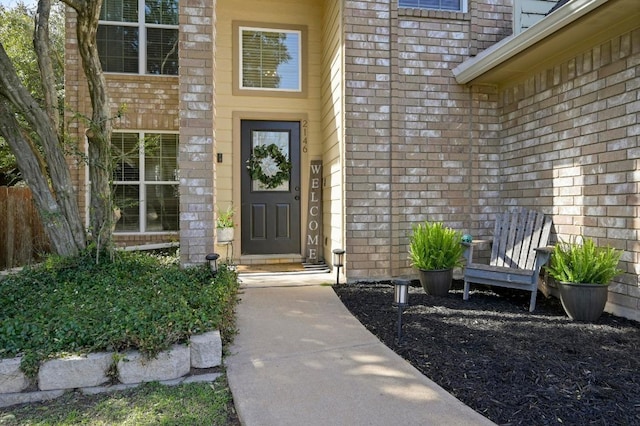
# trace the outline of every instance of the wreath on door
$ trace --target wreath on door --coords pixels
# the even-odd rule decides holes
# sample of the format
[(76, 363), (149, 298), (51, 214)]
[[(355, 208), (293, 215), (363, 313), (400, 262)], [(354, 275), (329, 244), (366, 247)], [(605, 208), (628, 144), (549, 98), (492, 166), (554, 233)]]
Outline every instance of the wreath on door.
[(273, 189), (278, 187), (284, 182), (290, 179), (290, 173), (293, 166), (286, 156), (276, 144), (259, 145), (254, 148), (253, 153), (247, 161), (247, 168), (252, 179), (258, 181), (268, 189)]

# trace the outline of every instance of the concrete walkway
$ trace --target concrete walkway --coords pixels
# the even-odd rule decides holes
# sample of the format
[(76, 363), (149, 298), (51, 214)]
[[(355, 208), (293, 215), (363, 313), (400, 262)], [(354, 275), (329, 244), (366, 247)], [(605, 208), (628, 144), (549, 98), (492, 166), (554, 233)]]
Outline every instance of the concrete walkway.
[(356, 320), (343, 305), (330, 286), (336, 278), (328, 274), (290, 275), (241, 276), (241, 298), (237, 314), (239, 332), (226, 360), (228, 378), (240, 419), (244, 426), (327, 425), (489, 425), (493, 423), (463, 404), (427, 378), (382, 343)]

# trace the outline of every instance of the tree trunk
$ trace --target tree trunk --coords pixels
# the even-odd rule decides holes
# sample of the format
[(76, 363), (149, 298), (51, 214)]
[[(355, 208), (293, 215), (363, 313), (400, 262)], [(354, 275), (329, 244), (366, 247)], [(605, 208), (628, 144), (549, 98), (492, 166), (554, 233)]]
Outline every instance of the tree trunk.
[[(68, 164), (63, 151), (64, 141), (59, 119), (59, 108), (52, 68), (49, 35), (49, 16), (51, 0), (40, 0), (35, 20), (34, 43), (44, 91), (44, 106), (39, 105), (21, 82), (1, 43), (0, 45), (0, 133), (7, 141), (17, 159), (18, 165), (32, 191), (48, 236), (56, 253), (63, 255), (73, 255), (86, 246), (86, 237)], [(89, 148), (90, 208), (90, 231), (99, 249), (112, 247), (112, 234), (113, 214), (111, 189), (112, 161), (110, 152), (111, 120), (105, 80), (102, 71), (96, 43), (96, 36), (102, 0), (62, 0), (77, 12), (77, 34), (78, 46), (93, 108), (87, 136)], [(24, 118), (30, 128), (30, 132), (23, 131), (15, 114)], [(36, 147), (36, 141), (41, 146), (42, 152)], [(28, 133), (34, 134), (35, 140)]]
[[(0, 133), (7, 141), (17, 160), (24, 177), (34, 193), (34, 199), (39, 210), (47, 234), (56, 253), (63, 255), (73, 255), (86, 246), (84, 229), (78, 207), (76, 195), (64, 154), (62, 150), (55, 124), (21, 83), (13, 66), (2, 45), (0, 44), (0, 115), (2, 119)], [(27, 132), (22, 130), (14, 113), (18, 113), (24, 118), (39, 140), (44, 154), (43, 159)]]
[[(74, 218), (70, 221), (48, 185), (48, 177), (42, 161), (35, 147), (22, 131), (14, 115), (9, 109), (6, 100), (0, 98), (0, 133), (8, 143), (15, 156), (19, 168), (32, 191), (45, 231), (52, 245), (53, 250), (58, 254), (65, 256), (73, 256), (85, 247), (84, 231), (79, 236), (73, 233), (74, 225), (70, 223), (75, 219), (79, 221), (79, 216)], [(69, 195), (75, 199), (75, 195)]]
[(92, 106), (92, 118), (87, 134), (89, 149), (89, 177), (91, 182), (90, 217), (91, 227), (90, 231), (100, 247), (109, 247), (112, 241), (113, 223), (113, 208), (111, 187), (112, 169), (113, 168), (111, 155), (110, 142), (112, 128), (109, 102), (106, 90), (106, 83), (102, 70), (96, 43), (96, 37), (102, 0), (90, 1), (62, 0), (68, 5), (74, 8), (77, 13), (77, 36), (79, 52), (82, 59), (83, 70), (87, 79)]

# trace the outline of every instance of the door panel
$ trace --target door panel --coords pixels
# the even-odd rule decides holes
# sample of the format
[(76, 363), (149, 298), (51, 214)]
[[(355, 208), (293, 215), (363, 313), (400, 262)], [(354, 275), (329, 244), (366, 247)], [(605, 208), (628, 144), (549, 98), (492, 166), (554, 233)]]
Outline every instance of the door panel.
[(254, 240), (262, 240), (266, 239), (266, 205), (262, 204), (251, 204), (251, 214), (250, 218), (251, 224), (250, 231), (252, 236)]
[(286, 204), (277, 204), (276, 207), (276, 230), (275, 235), (277, 239), (290, 238), (290, 205)]
[[(241, 212), (242, 233), (242, 254), (283, 254), (300, 253), (300, 122), (244, 120), (241, 123), (241, 159), (243, 167), (241, 182), (242, 197)], [(276, 188), (267, 188), (261, 181), (252, 179), (250, 173), (244, 166), (257, 146), (268, 146), (274, 143), (281, 152), (288, 157), (292, 165), (289, 179)], [(262, 171), (268, 176), (277, 173), (278, 169), (270, 157), (262, 161)]]

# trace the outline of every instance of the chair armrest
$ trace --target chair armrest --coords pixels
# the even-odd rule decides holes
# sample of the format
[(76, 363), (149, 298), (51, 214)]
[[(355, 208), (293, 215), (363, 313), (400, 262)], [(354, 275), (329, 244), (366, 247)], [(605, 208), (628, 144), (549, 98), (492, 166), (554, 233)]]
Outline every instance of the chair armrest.
[(460, 244), (464, 247), (463, 256), (466, 260), (466, 264), (468, 265), (468, 264), (472, 263), (473, 251), (473, 244), (468, 242), (461, 242)]
[(535, 250), (539, 253), (546, 254), (551, 254), (554, 249), (554, 246), (542, 246), (544, 247), (540, 247), (533, 249)]
[(539, 273), (542, 266), (546, 264), (549, 260), (554, 248), (553, 246), (545, 246), (536, 248), (534, 249), (537, 253), (535, 264), (536, 275)]
[(493, 242), (490, 240), (474, 240), (471, 242), (461, 242), (460, 244), (464, 246), (465, 248), (463, 255), (467, 262), (467, 264), (469, 264), (473, 263), (473, 250), (475, 246), (478, 246)]

